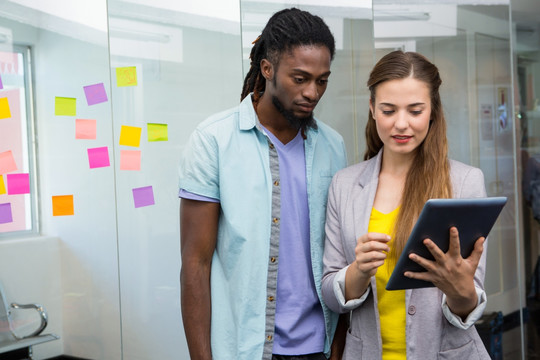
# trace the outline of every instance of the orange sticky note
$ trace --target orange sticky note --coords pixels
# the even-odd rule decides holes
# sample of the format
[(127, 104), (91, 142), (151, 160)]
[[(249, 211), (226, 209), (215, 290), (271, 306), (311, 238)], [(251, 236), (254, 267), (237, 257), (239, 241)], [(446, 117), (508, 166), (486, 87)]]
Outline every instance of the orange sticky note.
[(141, 150), (120, 150), (120, 170), (134, 170), (138, 171), (141, 167)]
[(8, 100), (7, 98), (0, 98), (0, 119), (11, 118), (11, 115)]
[(142, 128), (138, 127), (128, 126), (122, 125), (121, 128), (120, 139), (119, 144), (122, 145), (128, 146), (139, 147), (140, 143), (141, 134)]
[(96, 139), (96, 120), (90, 119), (76, 119), (76, 134), (75, 138), (78, 139)]
[(0, 195), (5, 194), (6, 194), (6, 189), (4, 180), (2, 175), (0, 175)]
[(0, 174), (3, 174), (11, 172), (17, 170), (17, 167), (11, 150), (0, 153)]
[(116, 74), (117, 86), (119, 87), (136, 86), (137, 84), (137, 78), (136, 69), (135, 65), (130, 67), (124, 67), (116, 68)]
[(73, 195), (61, 195), (57, 196), (52, 196), (53, 216), (59, 216), (74, 215)]

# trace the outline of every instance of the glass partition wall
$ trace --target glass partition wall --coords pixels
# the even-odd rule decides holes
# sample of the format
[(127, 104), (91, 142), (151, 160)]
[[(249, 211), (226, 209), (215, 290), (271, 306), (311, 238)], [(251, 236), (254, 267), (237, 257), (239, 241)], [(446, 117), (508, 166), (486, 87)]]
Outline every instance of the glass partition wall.
[[(439, 68), (442, 79), (441, 94), (448, 127), (450, 158), (481, 168), (484, 174), (488, 196), (506, 196), (508, 201), (498, 221), (490, 233), (487, 249), (487, 267), (485, 283), (488, 300), (484, 323), (478, 326), (482, 330), (499, 331), (503, 338), (493, 339), (494, 348), (491, 352), (494, 358), (518, 359), (523, 355), (523, 334), (520, 325), (522, 320), (521, 311), (525, 306), (520, 253), (522, 248), (519, 231), (519, 209), (517, 200), (516, 155), (516, 123), (513, 114), (510, 11), (509, 2), (500, 2), (496, 5), (465, 5), (460, 1), (448, 1), (438, 5), (434, 2), (413, 4), (387, 0), (373, 0), (375, 50), (378, 57), (391, 50), (400, 49), (420, 52), (433, 61)], [(485, 327), (499, 313), (503, 316), (504, 326)]]
[[(521, 129), (526, 125), (514, 116), (515, 101), (510, 4), (504, 1), (488, 2), (477, 1), (411, 2), (384, 0), (302, 0), (298, 1), (218, 0), (191, 1), (107, 0), (84, 2), (61, 0), (0, 0), (0, 81), (0, 106), (12, 78), (4, 52), (25, 47), (30, 54), (29, 72), (34, 92), (30, 107), (36, 132), (29, 132), (27, 141), (35, 146), (35, 167), (27, 170), (36, 185), (29, 190), (38, 199), (36, 207), (39, 229), (30, 237), (1, 236), (0, 241), (0, 279), (10, 300), (40, 302), (50, 311), (48, 331), (60, 335), (62, 339), (34, 347), (34, 357), (41, 360), (61, 354), (90, 359), (189, 359), (180, 314), (179, 274), (180, 266), (177, 173), (178, 163), (189, 136), (199, 122), (210, 115), (238, 104), (243, 78), (248, 69), (251, 45), (272, 13), (294, 5), (323, 17), (336, 37), (336, 53), (328, 89), (317, 109), (316, 116), (339, 131), (345, 139), (350, 164), (361, 161), (365, 147), (364, 134), (369, 99), (365, 81), (378, 58), (395, 49), (421, 52), (438, 65), (443, 79), (442, 96), (447, 119), (451, 158), (482, 168), (489, 196), (508, 196), (508, 203), (489, 237), (487, 282), (488, 306), (481, 328), (492, 353), (507, 359), (526, 358), (528, 345), (534, 341), (523, 324), (528, 315), (525, 299), (525, 267), (528, 275), (537, 258), (528, 251), (534, 242), (523, 243), (521, 232), (522, 201), (518, 168)], [(4, 127), (10, 117), (0, 117), (0, 156), (11, 150)], [(534, 147), (534, 110), (528, 111), (528, 148)], [(22, 172), (6, 165), (6, 156), (0, 158), (2, 182), (10, 175)], [(518, 75), (525, 78), (534, 70), (519, 59)], [(0, 193), (1, 204), (14, 201), (14, 195)], [(488, 321), (501, 315), (504, 326)]]

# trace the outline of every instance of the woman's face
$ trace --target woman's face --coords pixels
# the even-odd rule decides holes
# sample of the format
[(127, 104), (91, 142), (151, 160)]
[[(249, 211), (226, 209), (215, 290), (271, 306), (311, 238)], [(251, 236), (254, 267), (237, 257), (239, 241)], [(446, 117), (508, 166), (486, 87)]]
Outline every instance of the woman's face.
[(392, 156), (411, 156), (425, 139), (429, 129), (431, 113), (430, 87), (424, 82), (410, 77), (403, 79), (386, 81), (378, 85), (375, 92), (375, 102), (370, 101), (370, 109), (375, 120), (378, 134), (384, 145), (384, 154)]

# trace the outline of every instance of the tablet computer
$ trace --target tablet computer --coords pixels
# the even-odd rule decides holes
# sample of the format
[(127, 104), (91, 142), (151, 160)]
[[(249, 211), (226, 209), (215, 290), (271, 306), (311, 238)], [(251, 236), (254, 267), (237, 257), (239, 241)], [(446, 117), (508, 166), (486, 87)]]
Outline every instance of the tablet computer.
[(395, 290), (430, 287), (434, 286), (431, 282), (408, 278), (403, 275), (406, 271), (420, 272), (426, 271), (422, 266), (409, 259), (409, 254), (413, 253), (433, 261), (433, 257), (422, 241), (427, 238), (431, 239), (443, 252), (447, 252), (449, 247), (449, 229), (454, 225), (458, 230), (459, 234), (461, 254), (463, 258), (468, 257), (474, 248), (474, 244), (478, 238), (487, 236), (507, 201), (507, 197), (489, 197), (487, 198), (461, 199), (431, 199), (426, 202), (410, 235), (399, 258), (386, 286), (386, 290)]

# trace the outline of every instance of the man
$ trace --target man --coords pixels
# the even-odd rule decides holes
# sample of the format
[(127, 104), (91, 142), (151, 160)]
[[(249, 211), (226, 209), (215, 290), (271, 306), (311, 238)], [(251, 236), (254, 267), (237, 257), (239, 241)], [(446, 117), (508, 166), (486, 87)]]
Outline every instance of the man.
[(181, 294), (183, 321), (191, 359), (251, 360), (256, 359), (324, 359), (329, 354), (337, 317), (322, 304), (320, 289), (327, 190), (333, 174), (347, 165), (343, 140), (335, 131), (313, 118), (313, 110), (326, 89), (335, 48), (334, 38), (322, 19), (307, 12), (292, 8), (280, 11), (272, 16), (251, 51), (251, 68), (246, 78), (239, 106), (211, 117), (199, 125), (191, 137), (180, 168), (181, 224)]

